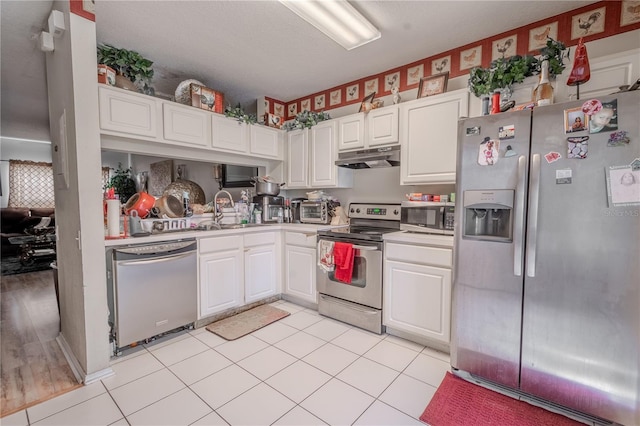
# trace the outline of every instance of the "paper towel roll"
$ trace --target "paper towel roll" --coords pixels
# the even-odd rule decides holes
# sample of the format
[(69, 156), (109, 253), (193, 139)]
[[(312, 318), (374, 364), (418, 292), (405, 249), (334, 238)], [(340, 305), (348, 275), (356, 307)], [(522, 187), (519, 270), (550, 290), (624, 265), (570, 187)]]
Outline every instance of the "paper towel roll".
[(120, 236), (120, 201), (116, 199), (107, 199), (107, 235), (110, 237), (116, 237)]

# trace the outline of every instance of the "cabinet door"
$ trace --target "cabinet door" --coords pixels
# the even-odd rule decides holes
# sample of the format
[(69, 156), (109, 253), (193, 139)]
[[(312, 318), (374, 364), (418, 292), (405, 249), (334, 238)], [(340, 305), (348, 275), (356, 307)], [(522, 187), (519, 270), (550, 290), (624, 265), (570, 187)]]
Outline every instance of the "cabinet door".
[(285, 250), (285, 293), (286, 293), (312, 303), (317, 303), (316, 280), (316, 249), (312, 248), (286, 245)]
[(367, 118), (368, 124), (367, 141), (370, 148), (382, 146), (395, 145), (399, 143), (399, 131), (398, 108), (397, 104), (386, 108), (376, 109), (370, 111)]
[(365, 145), (365, 113), (359, 113), (357, 114), (341, 118), (338, 121), (338, 151), (347, 151), (359, 149), (363, 149)]
[(124, 93), (119, 90), (100, 85), (99, 90), (100, 128), (104, 130), (114, 131), (128, 134), (148, 137), (157, 138), (158, 134), (157, 122), (158, 106), (156, 99), (147, 96), (134, 94)]
[(211, 115), (212, 125), (212, 138), (211, 143), (212, 147), (217, 149), (239, 153), (248, 153), (248, 141), (247, 124), (235, 120), (214, 114)]
[(211, 124), (210, 120), (211, 114), (205, 111), (199, 110), (195, 108), (183, 106), (175, 103), (163, 103), (163, 119), (164, 138), (167, 140), (181, 142), (201, 146), (209, 147), (211, 136), (211, 132), (210, 128)]
[(457, 140), (457, 123), (459, 118), (468, 114), (468, 91), (464, 90), (431, 97), (418, 101), (400, 105), (400, 138), (402, 146), (401, 155), (401, 184), (407, 185), (437, 183), (455, 183)]
[(415, 264), (385, 260), (384, 267), (384, 283), (383, 324), (389, 327), (446, 343), (450, 343), (451, 287), (451, 270), (447, 269)]
[(276, 280), (277, 275), (276, 270), (278, 266), (275, 245), (269, 245), (265, 246), (261, 246), (245, 249), (244, 257), (245, 263), (245, 303), (250, 303), (276, 294), (277, 283)]
[(287, 133), (287, 178), (286, 183), (288, 189), (295, 188), (304, 188), (308, 187), (309, 181), (309, 162), (308, 139), (308, 130), (295, 130)]
[(244, 279), (243, 272), (243, 252), (239, 249), (228, 251), (223, 251), (200, 256), (199, 264), (200, 272), (199, 282), (200, 286), (200, 305), (199, 318), (205, 317), (243, 304)]
[(337, 123), (334, 119), (314, 126), (310, 130), (310, 186), (324, 188), (329, 187), (333, 187), (337, 185), (337, 167), (335, 163), (337, 155)]
[(281, 143), (282, 133), (280, 130), (260, 125), (250, 125), (250, 153), (256, 155), (264, 157), (281, 159)]

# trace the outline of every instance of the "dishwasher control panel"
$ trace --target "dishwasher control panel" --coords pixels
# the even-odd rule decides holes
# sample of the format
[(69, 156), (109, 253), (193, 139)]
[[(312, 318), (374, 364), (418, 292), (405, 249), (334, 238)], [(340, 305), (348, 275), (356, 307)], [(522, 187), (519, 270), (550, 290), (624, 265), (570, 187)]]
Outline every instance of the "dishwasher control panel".
[(124, 253), (139, 255), (145, 255), (159, 253), (163, 253), (170, 252), (182, 249), (191, 245), (195, 244), (195, 240), (188, 240), (190, 241), (167, 242), (156, 244), (151, 244), (134, 246), (119, 248), (118, 247), (117, 251)]

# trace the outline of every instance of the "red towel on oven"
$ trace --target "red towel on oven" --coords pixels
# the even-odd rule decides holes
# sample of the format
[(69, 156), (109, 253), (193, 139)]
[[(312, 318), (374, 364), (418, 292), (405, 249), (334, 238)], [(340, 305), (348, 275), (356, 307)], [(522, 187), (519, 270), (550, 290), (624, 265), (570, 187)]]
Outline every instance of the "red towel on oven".
[(334, 275), (337, 280), (344, 283), (351, 283), (353, 271), (355, 251), (352, 244), (349, 243), (335, 242), (333, 253), (335, 269)]

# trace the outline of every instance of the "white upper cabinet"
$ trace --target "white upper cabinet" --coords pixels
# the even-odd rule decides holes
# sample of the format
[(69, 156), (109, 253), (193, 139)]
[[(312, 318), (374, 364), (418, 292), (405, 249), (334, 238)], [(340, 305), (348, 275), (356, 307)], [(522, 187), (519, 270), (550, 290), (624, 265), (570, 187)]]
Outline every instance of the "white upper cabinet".
[(339, 151), (347, 151), (360, 149), (364, 149), (365, 143), (365, 113), (359, 113), (357, 114), (351, 115), (338, 119), (338, 145)]
[(265, 157), (277, 159), (282, 159), (283, 132), (277, 129), (261, 125), (249, 125), (250, 133), (250, 154)]
[(310, 153), (311, 157), (310, 166), (310, 181), (311, 187), (332, 187), (337, 186), (337, 166), (334, 165), (337, 158), (337, 123), (334, 119), (317, 124), (310, 129)]
[(131, 135), (142, 136), (146, 138), (158, 138), (158, 128), (157, 124), (159, 103), (155, 98), (109, 87), (104, 85), (99, 85), (99, 96), (100, 126), (102, 130), (111, 133), (121, 133), (127, 135)]
[(352, 170), (336, 167), (335, 163), (337, 156), (337, 120), (329, 120), (320, 123), (308, 129), (289, 131), (287, 135), (287, 189), (310, 188), (352, 187)]
[(369, 148), (373, 148), (383, 146), (395, 145), (399, 143), (399, 130), (398, 105), (391, 106), (372, 110), (368, 113), (367, 122), (367, 128), (366, 139)]
[(368, 113), (360, 113), (351, 115), (338, 119), (338, 148), (340, 152), (374, 148), (399, 144), (399, 130), (398, 105), (393, 105), (386, 107), (372, 110)]
[(211, 137), (211, 127), (210, 114), (202, 110), (174, 103), (167, 102), (163, 104), (163, 117), (164, 139), (178, 142), (207, 147), (210, 145)]
[(300, 188), (307, 188), (309, 185), (309, 156), (308, 129), (291, 131), (287, 133), (287, 156), (286, 160), (287, 168), (287, 174), (286, 183), (287, 189)]
[(249, 143), (247, 125), (234, 119), (230, 119), (224, 116), (214, 114), (211, 115), (212, 131), (212, 139), (211, 144), (213, 148), (225, 151), (244, 154), (248, 152)]
[(430, 97), (400, 105), (401, 175), (401, 185), (407, 185), (441, 183), (455, 183), (456, 165), (458, 118), (468, 116), (468, 101), (469, 93), (467, 89), (460, 90)]

